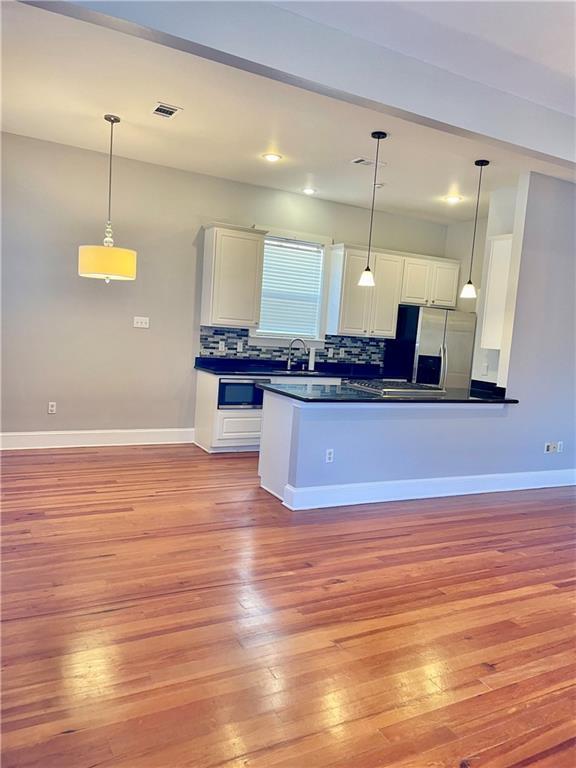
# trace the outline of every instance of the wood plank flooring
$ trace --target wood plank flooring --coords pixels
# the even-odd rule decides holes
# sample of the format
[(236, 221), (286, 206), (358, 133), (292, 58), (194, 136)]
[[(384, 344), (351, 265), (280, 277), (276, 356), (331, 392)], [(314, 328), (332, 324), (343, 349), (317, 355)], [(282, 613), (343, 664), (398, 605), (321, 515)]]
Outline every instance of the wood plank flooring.
[(292, 514), (258, 487), (255, 456), (207, 456), (194, 446), (140, 446), (9, 452), (3, 456), (3, 768), (574, 768), (576, 761), (574, 714), (575, 504), (571, 488), (373, 505)]

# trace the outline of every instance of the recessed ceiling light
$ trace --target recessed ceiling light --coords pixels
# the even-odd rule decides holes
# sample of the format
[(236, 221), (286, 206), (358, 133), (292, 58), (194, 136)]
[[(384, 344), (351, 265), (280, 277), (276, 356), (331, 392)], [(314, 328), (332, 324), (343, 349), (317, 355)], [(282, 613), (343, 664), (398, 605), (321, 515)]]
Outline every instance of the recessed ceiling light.
[(464, 197), (457, 195), (448, 195), (444, 197), (444, 201), (450, 205), (454, 205), (462, 201)]
[(314, 188), (310, 187), (305, 187), (302, 191), (305, 195), (309, 195), (310, 196), (315, 194), (316, 192), (316, 190)]
[(267, 161), (273, 163), (277, 162), (283, 158), (280, 154), (272, 153), (266, 153), (261, 156)]

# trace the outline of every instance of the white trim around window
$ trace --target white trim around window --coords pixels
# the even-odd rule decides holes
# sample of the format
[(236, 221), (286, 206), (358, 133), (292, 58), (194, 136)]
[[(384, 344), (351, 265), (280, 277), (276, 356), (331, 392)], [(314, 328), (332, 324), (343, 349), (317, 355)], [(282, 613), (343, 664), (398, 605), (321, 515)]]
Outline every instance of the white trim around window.
[[(328, 283), (328, 269), (330, 252), (329, 250), (334, 241), (330, 236), (296, 231), (279, 229), (273, 227), (257, 225), (258, 227), (267, 231), (267, 236), (273, 238), (280, 238), (318, 244), (323, 246), (324, 250), (321, 296), (319, 335), (318, 339), (304, 338), (309, 347), (320, 348), (324, 347)], [(292, 337), (284, 334), (261, 334), (255, 329), (250, 329), (249, 337), (263, 347), (279, 347), (288, 346)]]

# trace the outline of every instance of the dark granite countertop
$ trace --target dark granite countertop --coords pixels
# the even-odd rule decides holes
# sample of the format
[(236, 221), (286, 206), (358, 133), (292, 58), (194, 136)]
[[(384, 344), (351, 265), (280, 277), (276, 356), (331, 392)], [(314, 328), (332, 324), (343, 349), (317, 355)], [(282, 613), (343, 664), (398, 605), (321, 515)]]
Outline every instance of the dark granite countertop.
[(299, 384), (288, 384), (257, 384), (261, 389), (304, 402), (315, 403), (335, 403), (339, 402), (352, 403), (457, 403), (484, 404), (514, 404), (519, 403), (518, 399), (471, 396), (468, 390), (454, 389), (443, 391), (436, 391), (424, 390), (420, 393), (403, 393), (399, 391), (384, 395), (361, 391), (345, 385)]
[(195, 361), (195, 369), (218, 375), (243, 375), (247, 374), (258, 375), (322, 377), (347, 378), (382, 378), (382, 370), (379, 365), (356, 363), (328, 362), (317, 362), (314, 371), (302, 370), (302, 361), (296, 361), (291, 371), (286, 370), (286, 360), (278, 360), (206, 357), (197, 357)]

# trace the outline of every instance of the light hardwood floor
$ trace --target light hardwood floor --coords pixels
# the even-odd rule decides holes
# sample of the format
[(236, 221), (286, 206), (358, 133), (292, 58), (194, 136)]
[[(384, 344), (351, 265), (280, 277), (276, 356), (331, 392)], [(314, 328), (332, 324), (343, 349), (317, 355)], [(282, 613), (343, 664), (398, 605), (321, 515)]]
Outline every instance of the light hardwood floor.
[(392, 768), (573, 768), (576, 762), (574, 716), (574, 495), (566, 488), (291, 513), (258, 487), (255, 456), (207, 456), (194, 446), (141, 446), (13, 452), (4, 454), (3, 557), (3, 768)]

